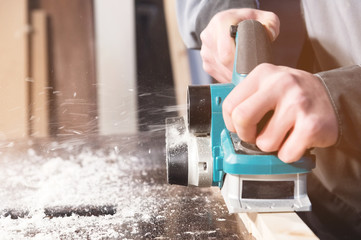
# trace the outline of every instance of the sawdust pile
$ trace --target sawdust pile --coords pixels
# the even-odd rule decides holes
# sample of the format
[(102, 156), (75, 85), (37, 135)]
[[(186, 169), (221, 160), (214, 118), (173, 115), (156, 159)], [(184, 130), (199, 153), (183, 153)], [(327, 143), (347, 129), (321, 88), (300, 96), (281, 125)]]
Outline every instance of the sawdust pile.
[[(1, 156), (0, 177), (1, 186), (0, 191), (0, 197), (2, 212), (2, 216), (0, 220), (0, 235), (10, 239), (16, 239), (21, 237), (38, 239), (71, 238), (77, 238), (82, 239), (90, 236), (94, 239), (100, 239), (104, 237), (117, 238), (125, 238), (139, 232), (138, 222), (146, 222), (155, 217), (162, 218), (162, 205), (167, 204), (166, 200), (158, 199), (154, 193), (164, 186), (154, 184), (154, 179), (148, 175), (149, 166), (145, 165), (139, 158), (132, 156), (123, 156), (118, 154), (116, 148), (112, 151), (108, 151), (84, 149), (76, 155), (70, 155), (66, 158), (60, 157), (46, 157), (38, 155), (33, 149), (29, 149), (25, 155), (15, 158), (8, 156)], [(116, 206), (116, 214), (99, 217), (93, 216), (80, 216), (74, 213), (69, 217), (48, 217), (43, 210), (67, 206), (73, 206), (83, 208), (87, 206)], [(122, 233), (117, 230), (125, 226), (129, 231)], [(14, 216), (11, 217), (7, 212), (12, 212)], [(131, 169), (143, 169), (138, 172)]]

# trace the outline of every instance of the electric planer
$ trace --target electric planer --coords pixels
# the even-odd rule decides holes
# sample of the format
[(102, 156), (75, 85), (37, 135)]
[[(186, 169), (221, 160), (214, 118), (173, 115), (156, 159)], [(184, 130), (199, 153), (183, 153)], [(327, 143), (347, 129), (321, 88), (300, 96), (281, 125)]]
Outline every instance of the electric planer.
[[(231, 35), (236, 39), (236, 51), (232, 79), (232, 83), (204, 85), (189, 85), (187, 95), (187, 116), (170, 118), (166, 119), (166, 155), (168, 183), (180, 185), (204, 187), (217, 186), (221, 188), (221, 192), (230, 213), (241, 212), (268, 212), (307, 211), (311, 209), (311, 204), (307, 194), (307, 175), (315, 166), (314, 156), (308, 153), (296, 162), (288, 164), (283, 162), (277, 157), (277, 153), (269, 153), (263, 152), (255, 145), (243, 141), (235, 133), (229, 132), (225, 126), (222, 114), (222, 105), (223, 101), (236, 85), (245, 78), (250, 71), (260, 63), (271, 62), (271, 47), (269, 38), (262, 24), (254, 20), (246, 20), (231, 28)], [(269, 112), (257, 127), (261, 129), (273, 113)]]

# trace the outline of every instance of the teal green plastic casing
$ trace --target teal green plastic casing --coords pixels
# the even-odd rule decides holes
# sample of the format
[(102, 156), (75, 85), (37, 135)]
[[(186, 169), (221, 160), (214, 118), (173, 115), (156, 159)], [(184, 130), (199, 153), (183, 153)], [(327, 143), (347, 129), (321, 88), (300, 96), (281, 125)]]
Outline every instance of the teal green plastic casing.
[[(226, 128), (223, 118), (222, 111), (222, 104), (224, 100), (237, 84), (243, 80), (248, 74), (242, 74), (237, 72), (237, 53), (236, 55), (233, 70), (232, 83), (224, 84), (210, 84), (211, 98), (211, 133), (210, 131), (213, 162), (213, 178), (212, 185), (222, 187), (223, 183), (223, 178), (226, 173), (240, 175), (258, 175), (281, 174), (287, 174), (306, 173), (311, 171), (316, 166), (314, 161), (310, 156), (305, 156), (296, 162), (288, 164), (283, 162), (275, 155), (249, 155), (236, 153), (229, 132)], [(238, 33), (237, 31), (236, 42), (236, 52), (238, 52)]]

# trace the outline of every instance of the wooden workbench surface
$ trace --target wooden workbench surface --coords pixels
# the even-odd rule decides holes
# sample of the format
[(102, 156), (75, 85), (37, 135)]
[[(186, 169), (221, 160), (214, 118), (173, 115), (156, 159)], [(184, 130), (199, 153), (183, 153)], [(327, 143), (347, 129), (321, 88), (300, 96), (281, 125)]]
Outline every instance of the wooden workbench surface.
[(202, 189), (167, 185), (166, 178), (164, 143), (164, 134), (155, 132), (126, 137), (117, 136), (103, 137), (85, 137), (14, 141), (0, 143), (0, 199), (1, 203), (0, 216), (0, 235), (16, 239), (21, 238), (39, 238), (52, 239), (59, 236), (64, 239), (84, 238), (147, 239), (155, 238), (162, 239), (247, 239), (249, 235), (236, 215), (229, 215), (218, 189)]

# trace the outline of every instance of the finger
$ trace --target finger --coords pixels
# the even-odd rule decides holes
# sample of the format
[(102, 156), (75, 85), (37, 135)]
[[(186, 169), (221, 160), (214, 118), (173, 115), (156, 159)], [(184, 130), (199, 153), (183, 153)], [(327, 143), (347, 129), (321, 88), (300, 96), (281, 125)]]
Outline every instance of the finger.
[(232, 74), (232, 72), (227, 68), (221, 64), (216, 60), (212, 54), (212, 53), (207, 47), (203, 46), (201, 50), (201, 56), (203, 64), (203, 70), (218, 81), (223, 83), (230, 82)]
[(257, 12), (257, 20), (261, 22), (266, 28), (268, 33), (271, 40), (272, 41), (273, 41), (277, 38), (279, 34), (280, 24), (279, 18), (274, 14), (275, 13), (262, 11), (263, 12)]
[(232, 118), (232, 114), (235, 108), (243, 101), (257, 90), (257, 84), (254, 83), (256, 82), (249, 82), (245, 80), (239, 83), (228, 95), (224, 101), (222, 107), (223, 118), (226, 126), (228, 130), (232, 132), (236, 132), (236, 130), (234, 126)]
[(214, 33), (210, 30), (215, 30), (211, 28), (209, 29), (208, 27), (202, 31), (200, 35), (200, 37), (202, 44), (201, 48), (202, 47), (206, 46), (207, 48), (211, 48), (216, 45), (216, 40), (218, 36), (219, 35), (214, 36)]
[[(211, 55), (213, 59), (212, 64), (206, 65), (203, 66), (205, 71), (213, 77), (218, 81), (223, 83), (231, 81), (235, 51), (235, 44), (234, 39), (230, 36), (228, 28), (217, 26), (220, 30), (212, 32), (207, 31), (203, 31), (201, 34), (202, 45), (201, 54), (204, 63), (204, 57), (202, 56)], [(215, 37), (213, 36), (214, 32), (216, 32), (220, 32), (224, 34), (219, 34)], [(216, 50), (212, 49), (216, 48)]]
[(230, 35), (228, 31), (228, 34), (223, 35), (219, 36), (219, 38), (217, 42), (217, 51), (218, 57), (215, 59), (218, 59), (219, 63), (224, 66), (231, 72), (232, 72), (236, 49), (235, 48), (235, 41)]
[(225, 100), (228, 104), (232, 105), (232, 111), (234, 107), (238, 105), (247, 98), (252, 95), (258, 90), (259, 86), (259, 79), (262, 78), (262, 73), (258, 72), (256, 67), (256, 69), (254, 70), (243, 80), (230, 92)]
[(265, 27), (271, 40), (274, 41), (277, 37), (279, 35), (280, 29), (280, 22), (278, 16), (272, 12), (259, 10), (249, 9), (243, 9), (243, 13), (241, 10), (238, 14), (243, 14), (243, 19), (241, 20), (252, 19), (257, 20), (262, 23)]
[(216, 58), (215, 59), (216, 65), (218, 66), (214, 72), (217, 72), (217, 76), (218, 75), (222, 76), (217, 78), (215, 76), (214, 78), (219, 82), (224, 83), (228, 83), (232, 81), (232, 71), (233, 59), (230, 63), (230, 67), (224, 64), (220, 58), (218, 57)]
[[(260, 64), (242, 81), (229, 93), (224, 102), (222, 106), (223, 110), (223, 116), (226, 126), (228, 130), (234, 132), (236, 131), (233, 124), (231, 115), (236, 106), (237, 106), (243, 101), (257, 91), (259, 87), (261, 79), (265, 79), (267, 78), (263, 75), (268, 73), (270, 69), (274, 69), (274, 66), (270, 64)], [(269, 92), (265, 92), (265, 96), (269, 95)]]
[(207, 73), (219, 82), (222, 83), (229, 83), (231, 80), (232, 72), (229, 71), (225, 66), (221, 65), (215, 61), (214, 62), (216, 63), (212, 64), (208, 64), (204, 62), (203, 63), (203, 68), (206, 73)]
[(287, 135), (287, 134), (292, 128), (295, 122), (295, 115), (290, 112), (290, 111), (286, 109), (281, 106), (277, 106), (271, 118), (268, 123), (257, 137), (256, 144), (262, 151), (267, 152), (271, 152), (278, 151)]
[(238, 136), (244, 141), (251, 143), (255, 143), (257, 135), (257, 125), (265, 115), (269, 111), (274, 109), (276, 104), (276, 96), (273, 94), (265, 94), (264, 91), (258, 91), (234, 108), (231, 116), (233, 124)]
[(288, 137), (283, 144), (280, 149), (278, 153), (278, 157), (283, 161), (287, 163), (291, 163), (299, 160), (307, 149), (307, 144), (308, 142), (306, 134), (304, 134), (304, 131), (302, 127), (295, 126), (291, 131)]

